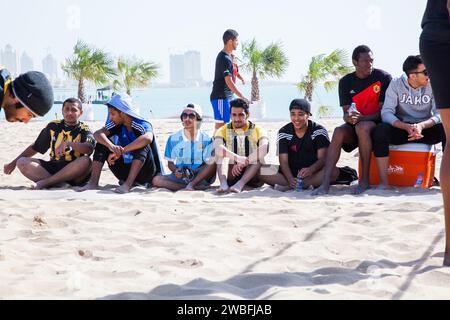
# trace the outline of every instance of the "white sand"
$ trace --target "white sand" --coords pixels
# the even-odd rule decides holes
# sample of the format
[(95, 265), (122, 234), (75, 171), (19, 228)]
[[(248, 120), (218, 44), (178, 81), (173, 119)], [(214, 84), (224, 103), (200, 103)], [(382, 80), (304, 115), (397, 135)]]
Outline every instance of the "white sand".
[[(80, 194), (70, 190), (36, 191), (26, 190), (32, 183), (15, 171), (12, 176), (0, 175), (0, 299), (205, 299), (447, 299), (450, 282), (450, 269), (441, 267), (444, 247), (443, 212), (440, 190), (397, 189), (393, 191), (370, 191), (361, 196), (350, 196), (348, 187), (332, 188), (332, 196), (313, 198), (308, 193), (279, 193), (268, 187), (235, 195), (216, 196), (213, 191), (190, 193), (138, 189), (127, 195), (116, 195), (109, 190), (117, 182), (109, 171), (104, 171), (101, 182), (105, 189)], [(1, 132), (0, 151), (0, 165), (7, 163), (33, 141), (45, 123), (35, 122), (28, 125), (0, 123)], [(165, 122), (159, 119), (154, 124), (162, 150), (169, 134), (179, 129), (178, 121)], [(277, 130), (285, 123), (265, 123), (274, 145)], [(354, 155), (344, 153), (340, 165), (356, 166), (357, 160)], [(341, 121), (320, 120), (330, 131)], [(277, 162), (273, 148), (268, 161)], [(101, 126), (101, 121), (90, 125), (93, 131)], [(212, 131), (212, 123), (206, 123), (205, 128)]]

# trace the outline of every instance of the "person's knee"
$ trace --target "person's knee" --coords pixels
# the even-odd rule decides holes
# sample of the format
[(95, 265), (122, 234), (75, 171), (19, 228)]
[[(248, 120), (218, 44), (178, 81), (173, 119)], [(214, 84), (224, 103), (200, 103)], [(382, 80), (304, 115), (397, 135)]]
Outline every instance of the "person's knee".
[(335, 129), (333, 134), (332, 141), (337, 142), (341, 142), (343, 141), (346, 134), (346, 130), (344, 128), (340, 127), (339, 127)]
[(357, 136), (370, 136), (372, 132), (375, 128), (376, 127), (375, 123), (366, 121), (365, 121), (358, 123), (355, 128)]
[(382, 143), (387, 140), (388, 140), (389, 129), (388, 125), (383, 123), (379, 125), (372, 131), (371, 136), (374, 143)]
[(17, 167), (20, 171), (24, 170), (30, 165), (31, 161), (31, 159), (26, 157), (21, 157), (23, 158), (19, 158), (17, 162)]
[(165, 178), (161, 175), (156, 175), (158, 176), (153, 177), (152, 181), (152, 185), (155, 187), (161, 187), (163, 183), (164, 179)]
[(76, 160), (78, 165), (82, 171), (90, 170), (92, 165), (92, 161), (91, 161), (90, 157), (86, 156), (81, 156), (83, 157), (80, 157)]

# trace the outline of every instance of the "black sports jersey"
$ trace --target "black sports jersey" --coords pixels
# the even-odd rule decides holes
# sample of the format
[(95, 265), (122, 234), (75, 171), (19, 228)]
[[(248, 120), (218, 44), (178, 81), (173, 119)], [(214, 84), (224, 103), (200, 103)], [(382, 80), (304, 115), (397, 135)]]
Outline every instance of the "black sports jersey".
[(231, 56), (223, 51), (221, 51), (218, 55), (216, 60), (215, 75), (212, 92), (210, 98), (211, 100), (215, 100), (226, 99), (231, 100), (233, 96), (233, 92), (231, 90), (227, 85), (225, 81), (225, 77), (229, 76), (233, 77), (234, 69), (233, 64)]
[(41, 132), (34, 144), (33, 149), (37, 152), (44, 154), (50, 149), (51, 150), (50, 155), (51, 161), (72, 161), (83, 155), (74, 151), (76, 150), (67, 151), (63, 157), (57, 157), (55, 151), (63, 141), (83, 143), (90, 143), (95, 148), (95, 140), (93, 135), (88, 126), (80, 121), (78, 125), (73, 127), (67, 126), (63, 120), (57, 120), (49, 123)]
[(324, 148), (328, 148), (330, 141), (327, 130), (322, 126), (310, 120), (308, 122), (308, 128), (304, 136), (300, 138), (296, 135), (294, 125), (291, 123), (279, 130), (278, 137), (278, 154), (288, 154), (289, 166), (293, 175), (296, 176), (299, 170), (309, 167), (318, 161), (317, 151)]
[(379, 69), (374, 69), (371, 75), (365, 79), (361, 79), (356, 76), (356, 72), (347, 75), (340, 80), (339, 85), (339, 97), (341, 106), (351, 105), (352, 102), (356, 103), (357, 110), (363, 115), (366, 116), (377, 114), (380, 110), (379, 103), (384, 101), (385, 97), (385, 93), (392, 79), (391, 74)]

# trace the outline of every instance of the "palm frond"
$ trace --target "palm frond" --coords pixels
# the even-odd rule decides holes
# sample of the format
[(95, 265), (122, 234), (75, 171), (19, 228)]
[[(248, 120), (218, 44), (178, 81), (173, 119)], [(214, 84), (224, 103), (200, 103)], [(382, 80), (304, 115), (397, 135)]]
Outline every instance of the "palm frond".
[(348, 65), (349, 56), (345, 50), (337, 49), (328, 55), (322, 54), (312, 57), (308, 70), (307, 75), (303, 77), (299, 84), (297, 86), (300, 92), (305, 92), (307, 89), (312, 90), (319, 85), (323, 83), (323, 85), (328, 92), (336, 88), (338, 79), (344, 75), (351, 72), (354, 69)]

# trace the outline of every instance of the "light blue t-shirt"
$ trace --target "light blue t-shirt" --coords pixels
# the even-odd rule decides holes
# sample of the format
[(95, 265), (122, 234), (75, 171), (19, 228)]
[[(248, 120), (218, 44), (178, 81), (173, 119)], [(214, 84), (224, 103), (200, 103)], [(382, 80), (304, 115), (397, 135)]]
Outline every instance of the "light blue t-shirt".
[(166, 160), (174, 163), (177, 168), (188, 168), (195, 170), (200, 167), (213, 156), (213, 141), (211, 137), (202, 131), (198, 131), (195, 141), (190, 141), (185, 135), (184, 130), (180, 130), (180, 131), (170, 136), (166, 144), (165, 155)]

